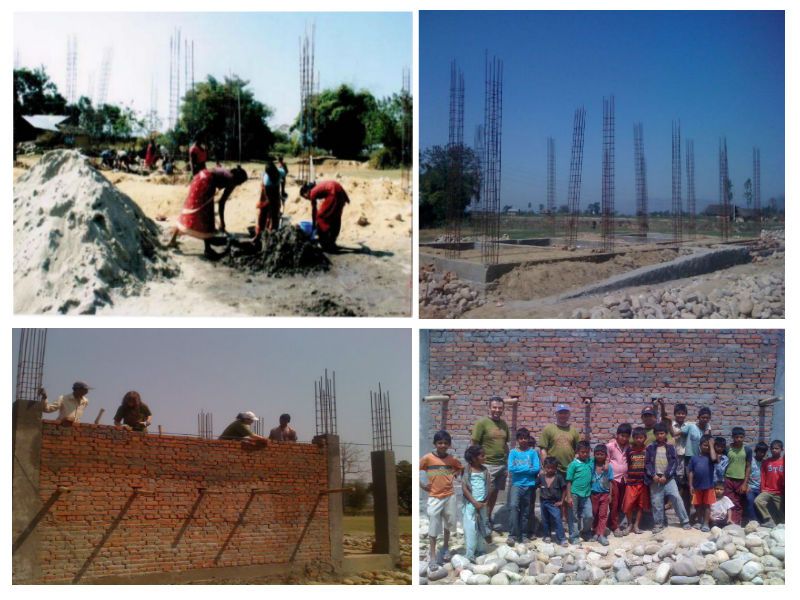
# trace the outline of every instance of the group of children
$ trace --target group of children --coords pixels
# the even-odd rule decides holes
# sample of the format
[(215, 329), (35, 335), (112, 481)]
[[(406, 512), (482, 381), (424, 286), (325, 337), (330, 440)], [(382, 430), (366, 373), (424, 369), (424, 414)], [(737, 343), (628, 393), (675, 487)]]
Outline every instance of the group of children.
[[(756, 520), (769, 527), (783, 521), (784, 471), (783, 442), (775, 439), (769, 446), (761, 441), (752, 449), (744, 444), (746, 434), (741, 427), (733, 427), (730, 447), (724, 437), (712, 437), (709, 432), (710, 409), (702, 408), (697, 423), (686, 423), (686, 405), (675, 406), (675, 420), (664, 419), (652, 427), (653, 442), (648, 444), (648, 430), (625, 423), (618, 426), (614, 440), (592, 447), (588, 441), (578, 441), (574, 458), (565, 469), (553, 455), (541, 459), (535, 440), (526, 427), (516, 430), (516, 446), (508, 454), (508, 473), (511, 479), (507, 502), (509, 509), (509, 544), (528, 541), (536, 535), (534, 506), (538, 489), (540, 512), (540, 532), (548, 543), (552, 538), (564, 546), (587, 538), (608, 546), (608, 533), (620, 536), (641, 532), (643, 517), (651, 521), (654, 534), (666, 527), (666, 501), (670, 504), (683, 528), (710, 531), (710, 527)], [(492, 478), (484, 465), (486, 457), (482, 446), (472, 444), (465, 452), (466, 469), (448, 452), (452, 438), (445, 430), (434, 434), (435, 451), (423, 456), (419, 467), (428, 477), (421, 487), (428, 492), (427, 514), (429, 519), (430, 565), (436, 567), (436, 538), (443, 536), (442, 560), (447, 560), (450, 533), (457, 525), (457, 504), (454, 486), (455, 477), (462, 476), (463, 520), (467, 559), (472, 560), (492, 541), (492, 527), (486, 501), (492, 490)], [(569, 543), (563, 523), (566, 519)]]

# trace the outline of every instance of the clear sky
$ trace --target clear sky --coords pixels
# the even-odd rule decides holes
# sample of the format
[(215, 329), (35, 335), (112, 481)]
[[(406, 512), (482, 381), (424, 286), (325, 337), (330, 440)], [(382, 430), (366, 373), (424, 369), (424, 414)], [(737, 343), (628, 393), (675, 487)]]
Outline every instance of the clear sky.
[(412, 29), (410, 13), (16, 13), (14, 20), (14, 46), (19, 66), (32, 68), (43, 64), (62, 94), (66, 95), (67, 41), (70, 34), (77, 35), (77, 86), (79, 95), (91, 95), (89, 84), (91, 78), (98, 85), (104, 48), (114, 48), (107, 101), (129, 105), (143, 114), (150, 110), (152, 81), (157, 89), (160, 116), (165, 122), (168, 115), (170, 63), (170, 37), (177, 26), (181, 29), (182, 39), (194, 40), (195, 64), (195, 81), (204, 80), (208, 73), (220, 79), (231, 72), (251, 82), (256, 98), (276, 110), (271, 126), (291, 123), (299, 110), (299, 39), (312, 24), (316, 26), (316, 69), (319, 73), (322, 89), (346, 83), (358, 89), (367, 89), (380, 98), (401, 90), (403, 69), (412, 65)]
[[(276, 427), (280, 413), (288, 412), (300, 439), (309, 442), (315, 433), (314, 386), (326, 368), (336, 373), (339, 436), (343, 442), (362, 443), (367, 457), (372, 443), (369, 392), (378, 390), (378, 382), (390, 396), (396, 459), (410, 460), (411, 437), (411, 336), (410, 329), (48, 329), (43, 383), (51, 400), (70, 392), (73, 381), (82, 380), (94, 388), (89, 394), (90, 403), (83, 420), (93, 422), (101, 408), (106, 409), (101, 422), (110, 425), (123, 396), (129, 390), (137, 390), (153, 412), (152, 433), (160, 423), (165, 432), (197, 434), (197, 414), (202, 410), (213, 414), (214, 435), (219, 435), (240, 411), (250, 410), (266, 418), (265, 428)], [(13, 372), (16, 379), (20, 330), (13, 329)], [(57, 412), (44, 417), (55, 418)]]
[[(697, 208), (718, 200), (718, 139), (726, 135), (735, 202), (743, 204), (743, 182), (752, 175), (752, 147), (760, 146), (762, 203), (784, 194), (784, 80), (784, 16), (783, 12), (559, 12), (420, 12), (420, 149), (448, 142), (449, 63), (454, 58), (465, 75), (465, 143), (473, 144), (476, 125), (483, 122), (485, 50), (504, 61), (504, 83), (502, 145), (502, 203), (524, 208), (546, 202), (546, 137), (556, 138), (557, 205), (566, 204), (573, 116), (578, 105), (587, 109), (581, 206), (600, 200), (601, 180), (603, 96), (616, 95), (616, 211), (633, 212), (635, 205), (633, 154), (633, 123), (643, 123), (651, 211), (671, 209), (671, 122), (681, 121), (683, 139), (694, 138)], [(685, 142), (681, 157), (685, 172)]]

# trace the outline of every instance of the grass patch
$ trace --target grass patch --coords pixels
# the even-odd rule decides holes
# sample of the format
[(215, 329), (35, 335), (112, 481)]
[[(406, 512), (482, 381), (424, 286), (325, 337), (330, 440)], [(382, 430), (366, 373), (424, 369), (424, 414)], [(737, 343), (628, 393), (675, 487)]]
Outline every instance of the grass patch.
[[(345, 534), (354, 534), (358, 535), (365, 534), (374, 534), (374, 519), (372, 515), (364, 516), (343, 516), (343, 530)], [(411, 534), (412, 528), (411, 516), (399, 516), (398, 521), (399, 534)]]

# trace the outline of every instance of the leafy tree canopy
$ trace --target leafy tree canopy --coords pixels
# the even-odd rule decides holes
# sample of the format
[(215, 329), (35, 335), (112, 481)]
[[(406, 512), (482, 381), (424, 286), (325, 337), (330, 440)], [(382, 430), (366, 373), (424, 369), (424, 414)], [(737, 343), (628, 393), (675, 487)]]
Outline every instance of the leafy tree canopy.
[[(425, 150), (421, 155), (419, 180), (420, 196), (420, 227), (431, 227), (444, 223), (447, 212), (447, 184), (451, 168), (459, 169), (461, 175), (455, 179), (459, 184), (457, 202), (463, 214), (470, 200), (478, 194), (480, 187), (480, 161), (473, 149), (465, 146), (448, 149), (443, 146), (434, 146)], [(460, 170), (458, 164), (461, 160)]]

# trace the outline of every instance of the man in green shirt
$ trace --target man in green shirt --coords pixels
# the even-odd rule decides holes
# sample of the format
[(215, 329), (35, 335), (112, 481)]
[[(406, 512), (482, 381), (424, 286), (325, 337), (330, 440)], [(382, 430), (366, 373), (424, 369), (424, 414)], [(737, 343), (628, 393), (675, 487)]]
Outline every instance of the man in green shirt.
[(752, 456), (752, 449), (744, 446), (745, 430), (740, 427), (734, 427), (732, 431), (732, 443), (727, 452), (727, 456), (729, 461), (725, 472), (724, 493), (734, 504), (730, 511), (731, 515), (731, 522), (737, 525), (741, 524), (743, 513), (747, 500), (748, 482), (750, 477)]
[(235, 421), (228, 425), (219, 438), (221, 440), (241, 440), (243, 443), (257, 445), (266, 445), (268, 439), (253, 433), (250, 426), (258, 419), (254, 413), (250, 411), (246, 411), (238, 414)]
[(498, 396), (489, 398), (489, 416), (482, 418), (475, 423), (471, 436), (472, 443), (481, 446), (484, 450), (486, 460), (485, 465), (492, 479), (492, 489), (487, 499), (487, 514), (491, 524), (492, 512), (496, 502), (499, 490), (505, 489), (507, 470), (507, 459), (509, 451), (509, 441), (510, 435), (508, 425), (501, 417), (504, 409), (504, 400)]
[[(641, 418), (646, 434), (646, 446), (656, 441), (656, 437), (653, 429), (658, 421), (656, 409), (652, 406), (646, 406), (641, 413)], [(670, 432), (671, 426), (671, 421), (667, 418), (663, 421), (667, 428), (667, 443), (674, 445), (674, 441)], [(663, 401), (659, 398), (654, 401), (663, 406)]]
[(570, 408), (565, 404), (559, 404), (556, 408), (556, 423), (547, 425), (542, 431), (539, 442), (542, 453), (542, 461), (550, 455), (558, 460), (558, 469), (560, 473), (565, 474), (568, 467), (574, 458), (580, 438), (580, 434), (576, 428), (570, 425)]

